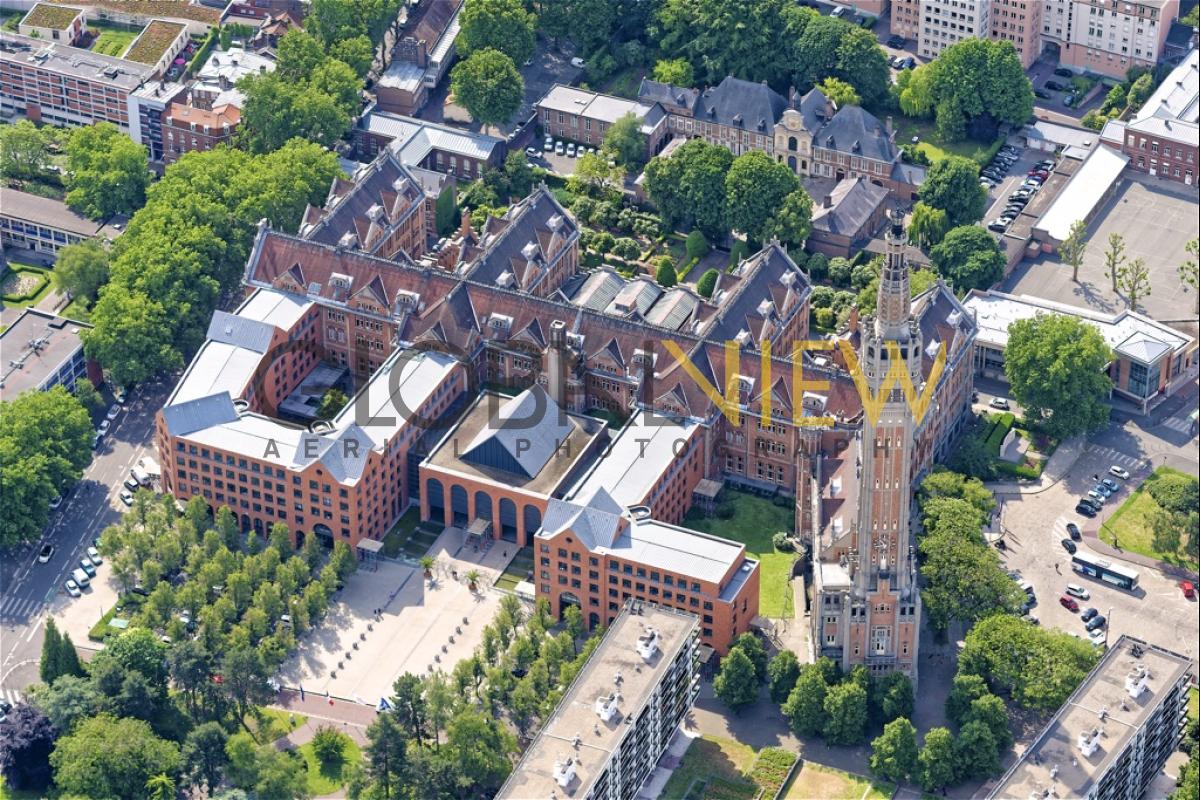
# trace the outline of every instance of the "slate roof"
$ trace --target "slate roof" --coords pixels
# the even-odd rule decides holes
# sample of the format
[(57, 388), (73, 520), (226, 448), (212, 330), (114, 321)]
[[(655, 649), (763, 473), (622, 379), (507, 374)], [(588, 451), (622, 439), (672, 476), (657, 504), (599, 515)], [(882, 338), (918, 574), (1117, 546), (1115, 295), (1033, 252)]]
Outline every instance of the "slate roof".
[(827, 208), (818, 203), (814, 208), (812, 218), (813, 230), (847, 237), (853, 240), (863, 235), (869, 235), (873, 232), (863, 230), (871, 217), (888, 198), (888, 189), (871, 183), (861, 176), (854, 178), (846, 178), (837, 184), (830, 195), (831, 206)]
[(549, 268), (579, 234), (578, 226), (545, 186), (541, 185), (529, 196), (510, 207), (502, 218), (491, 217), (480, 240), (481, 255), (468, 255), (457, 268), (460, 273), (476, 281), (518, 288), (527, 292), (533, 291), (543, 280)]
[(206, 335), (207, 340), (220, 342), (248, 349), (258, 353), (265, 353), (269, 348), (275, 330), (273, 326), (261, 321), (228, 313), (220, 310), (215, 310)]
[(225, 392), (177, 404), (165, 406), (162, 411), (168, 431), (172, 436), (179, 436), (238, 419), (238, 413), (229, 394)]
[(665, 83), (643, 78), (638, 91), (638, 99), (645, 104), (652, 105), (656, 103), (660, 104), (667, 108), (675, 108), (693, 110), (701, 93), (698, 89), (678, 87)]
[(892, 163), (897, 157), (898, 149), (882, 123), (873, 115), (858, 106), (848, 105), (841, 108), (814, 133), (814, 146)]
[(715, 291), (713, 300), (721, 309), (720, 316), (706, 333), (706, 339), (723, 341), (735, 339), (744, 331), (750, 334), (750, 342), (755, 344), (763, 338), (764, 324), (780, 325), (798, 311), (803, 300), (812, 290), (807, 278), (778, 242), (772, 242), (738, 266), (732, 274), (740, 276), (742, 280), (728, 290)]
[(551, 498), (543, 517), (542, 530), (547, 534), (553, 534), (569, 529), (592, 551), (602, 547), (613, 547), (622, 526), (622, 509), (603, 488), (598, 488), (585, 504)]
[(463, 0), (428, 0), (418, 10), (417, 15), (409, 20), (405, 26), (402, 36), (411, 36), (418, 40), (424, 40), (431, 50), (450, 27), (463, 3)]
[(489, 421), (464, 449), (461, 458), (469, 462), (495, 467), (530, 478), (535, 477), (575, 429), (565, 413), (539, 383), (534, 385), (499, 406), (495, 419)]
[(728, 76), (719, 85), (705, 90), (697, 100), (694, 113), (696, 119), (768, 134), (773, 126), (780, 118), (787, 105), (786, 99), (763, 83), (756, 83)]

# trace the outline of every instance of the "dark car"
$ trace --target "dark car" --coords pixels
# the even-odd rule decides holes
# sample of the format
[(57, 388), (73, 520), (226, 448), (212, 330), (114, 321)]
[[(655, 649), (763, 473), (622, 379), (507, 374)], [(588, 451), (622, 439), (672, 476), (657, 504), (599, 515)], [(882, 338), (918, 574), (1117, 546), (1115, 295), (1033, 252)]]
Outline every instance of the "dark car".
[(1090, 607), (1080, 614), (1081, 619), (1084, 623), (1088, 622), (1099, 614), (1098, 610), (1094, 607)]
[(1066, 524), (1066, 529), (1071, 539), (1077, 541), (1081, 540), (1081, 532), (1078, 526), (1075, 523), (1071, 522)]
[(1077, 548), (1074, 542), (1069, 538), (1065, 538), (1061, 540), (1062, 547), (1070, 554), (1075, 554)]
[(904, 59), (898, 67), (898, 69), (904, 70), (908, 69), (912, 69), (916, 66), (916, 62), (914, 58), (910, 56)]
[(1035, 89), (1034, 92), (1036, 98), (1043, 99), (1050, 99), (1051, 96), (1046, 92), (1040, 89)]
[(902, 48), (907, 41), (904, 37), (897, 35), (893, 35), (886, 40), (887, 46), (894, 48)]
[(1061, 67), (1054, 69), (1053, 74), (1057, 76), (1069, 78), (1073, 76), (1072, 71), (1066, 68)]
[(1086, 623), (1086, 628), (1089, 632), (1104, 627), (1106, 623), (1106, 618), (1102, 615), (1096, 615)]
[(1100, 500), (1094, 499), (1089, 496), (1080, 497), (1080, 502), (1088, 505), (1098, 512), (1103, 509), (1103, 504)]
[(1043, 88), (1053, 91), (1063, 91), (1068, 87), (1063, 84), (1056, 81), (1051, 80), (1046, 82), (1043, 86)]
[(1023, 207), (1028, 204), (1030, 197), (1027, 195), (1017, 195), (1008, 197), (1008, 205), (1019, 205)]
[(1080, 501), (1075, 508), (1076, 513), (1078, 513), (1088, 518), (1094, 518), (1097, 512), (1093, 507)]

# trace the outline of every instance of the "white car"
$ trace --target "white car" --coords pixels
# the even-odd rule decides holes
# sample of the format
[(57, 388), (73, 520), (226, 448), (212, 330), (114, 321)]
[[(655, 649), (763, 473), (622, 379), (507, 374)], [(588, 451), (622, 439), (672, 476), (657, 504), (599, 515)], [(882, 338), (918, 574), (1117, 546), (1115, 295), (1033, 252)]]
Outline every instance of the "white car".
[(1102, 628), (1090, 631), (1087, 635), (1089, 640), (1095, 645), (1099, 646), (1104, 644), (1106, 637), (1106, 633)]
[(121, 406), (118, 404), (113, 404), (109, 409), (106, 414), (106, 419), (110, 421), (115, 419), (119, 414), (121, 410)]
[(552, 152), (554, 148), (554, 142), (552, 137), (547, 136), (543, 144), (543, 148), (542, 148), (544, 152)]
[(95, 565), (99, 565), (103, 563), (103, 560), (100, 553), (95, 547), (89, 546), (86, 550), (86, 555)]
[(65, 581), (64, 588), (71, 597), (81, 597), (81, 590), (78, 584), (74, 580), (69, 578)]
[(525, 152), (528, 157), (537, 157), (541, 153), (534, 147), (530, 146), (525, 149)]
[(570, 59), (571, 66), (581, 69), (585, 67), (585, 63), (584, 59), (578, 57), (574, 57)]
[(127, 490), (123, 490), (119, 493), (119, 497), (122, 503), (123, 503), (127, 506), (132, 506), (134, 498), (132, 493)]
[(105, 435), (109, 430), (111, 426), (111, 422), (107, 419), (101, 421), (101, 422), (97, 428), (97, 433), (101, 436)]
[(131, 491), (135, 491), (140, 487), (140, 483), (136, 479), (132, 477), (127, 477), (124, 482), (124, 486)]
[(1008, 410), (1010, 406), (1006, 398), (998, 397), (993, 397), (989, 402), (989, 406), (997, 409)]
[(556, 143), (555, 149), (555, 153), (560, 156), (565, 155), (566, 151), (566, 145), (560, 141)]
[(1065, 591), (1069, 595), (1082, 600), (1086, 600), (1090, 599), (1090, 592), (1085, 588), (1075, 584), (1068, 584)]
[(1130, 473), (1122, 467), (1114, 465), (1109, 468), (1109, 473), (1123, 480), (1128, 480), (1130, 477)]
[(52, 557), (55, 551), (55, 547), (51, 544), (44, 544), (40, 550), (37, 560), (40, 563), (48, 563)]
[(49, 508), (52, 510), (56, 510), (62, 505), (63, 499), (62, 495), (57, 495), (49, 502)]

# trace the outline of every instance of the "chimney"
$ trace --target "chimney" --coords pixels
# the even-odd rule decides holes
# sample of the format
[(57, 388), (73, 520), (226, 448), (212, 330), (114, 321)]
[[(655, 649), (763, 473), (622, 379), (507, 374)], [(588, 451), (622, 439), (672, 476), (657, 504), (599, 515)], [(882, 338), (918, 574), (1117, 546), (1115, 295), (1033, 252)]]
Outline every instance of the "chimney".
[(891, 115), (887, 115), (885, 123), (885, 129), (887, 133), (888, 137), (894, 139), (894, 133), (893, 118)]
[(859, 310), (857, 304), (852, 304), (848, 317), (848, 328), (850, 332), (855, 332), (858, 330), (860, 317)]
[(832, 208), (832, 198), (831, 194), (824, 194), (822, 201), (822, 207), (826, 209)]
[(466, 238), (470, 236), (472, 232), (470, 213), (468, 209), (463, 209), (461, 216), (461, 220), (459, 232), (459, 236)]
[(566, 343), (566, 324), (560, 320), (553, 320), (550, 325), (550, 331), (549, 342), (546, 353), (547, 383), (548, 394), (559, 406), (565, 408), (566, 404), (565, 392), (567, 379), (567, 360), (569, 356)]

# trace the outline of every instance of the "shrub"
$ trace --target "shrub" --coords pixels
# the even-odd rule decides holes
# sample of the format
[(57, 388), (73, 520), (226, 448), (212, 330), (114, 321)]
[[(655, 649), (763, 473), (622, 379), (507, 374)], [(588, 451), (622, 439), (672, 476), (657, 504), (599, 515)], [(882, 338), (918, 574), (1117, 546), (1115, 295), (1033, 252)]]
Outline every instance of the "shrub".
[(593, 241), (593, 246), (596, 251), (602, 254), (610, 252), (616, 243), (616, 239), (609, 232), (600, 232), (595, 237)]
[(1014, 422), (1015, 418), (1013, 414), (1009, 413), (1004, 413), (999, 419), (993, 427), (985, 440), (985, 444), (989, 450), (995, 454), (999, 454), (999, 450), (1004, 438), (1008, 433)]
[(818, 252), (811, 255), (808, 260), (807, 265), (807, 269), (811, 280), (816, 281), (824, 280), (827, 276), (829, 263), (828, 258), (822, 253)]
[(689, 260), (703, 258), (710, 250), (709, 244), (703, 233), (698, 230), (692, 230), (686, 238), (685, 251)]
[(701, 276), (697, 283), (697, 293), (706, 298), (711, 298), (716, 286), (719, 275), (718, 270), (710, 268)]
[(313, 751), (318, 760), (323, 764), (335, 764), (343, 760), (346, 743), (346, 735), (328, 725), (321, 725), (314, 734), (312, 741)]
[(777, 550), (784, 552), (790, 552), (794, 550), (794, 546), (792, 541), (786, 533), (781, 531), (774, 534), (772, 538), (773, 547)]
[(637, 242), (631, 238), (623, 237), (616, 240), (612, 249), (612, 253), (617, 256), (628, 261), (637, 260), (641, 253), (641, 250)]
[(1192, 511), (1200, 510), (1200, 482), (1195, 478), (1175, 472), (1165, 472), (1157, 475), (1147, 482), (1148, 491), (1158, 505), (1169, 512), (1186, 514)]
[(723, 503), (716, 508), (715, 516), (719, 519), (725, 520), (732, 519), (735, 514), (735, 509), (733, 505), (728, 503)]
[(833, 330), (836, 320), (836, 313), (832, 308), (827, 307), (814, 309), (814, 319), (817, 327), (826, 330)]
[(678, 276), (672, 263), (660, 263), (657, 269), (656, 276), (656, 280), (663, 288), (670, 288), (676, 285), (678, 281)]
[(749, 250), (748, 245), (743, 240), (737, 240), (731, 248), (730, 259), (730, 265), (735, 266), (747, 257)]
[(575, 200), (572, 206), (572, 210), (575, 214), (577, 218), (585, 222), (590, 222), (596, 211), (596, 201), (591, 198), (584, 196), (579, 196)]

